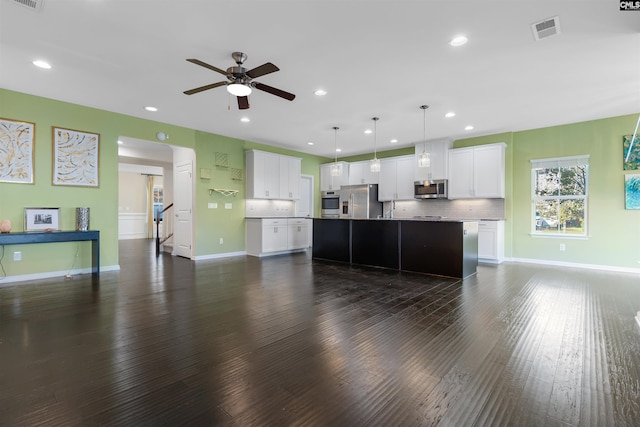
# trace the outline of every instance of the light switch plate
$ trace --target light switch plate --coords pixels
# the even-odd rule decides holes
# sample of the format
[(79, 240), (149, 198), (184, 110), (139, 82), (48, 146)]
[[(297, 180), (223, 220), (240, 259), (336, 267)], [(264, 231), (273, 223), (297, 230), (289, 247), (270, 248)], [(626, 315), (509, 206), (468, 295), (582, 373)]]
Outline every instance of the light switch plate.
[(218, 204), (216, 203), (208, 203), (208, 209), (216, 209), (218, 208)]
[(225, 209), (232, 209), (232, 203), (225, 203)]

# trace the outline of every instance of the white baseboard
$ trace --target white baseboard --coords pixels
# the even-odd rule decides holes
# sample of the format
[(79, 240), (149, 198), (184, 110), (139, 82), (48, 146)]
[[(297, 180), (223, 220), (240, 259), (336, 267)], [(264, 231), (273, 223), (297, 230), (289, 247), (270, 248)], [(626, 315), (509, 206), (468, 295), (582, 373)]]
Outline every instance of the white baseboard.
[[(55, 271), (13, 276), (8, 276), (0, 280), (0, 288), (5, 284), (19, 282), (29, 281), (52, 278), (59, 278), (70, 274), (71, 276), (81, 274), (90, 274), (92, 270), (90, 266), (88, 268), (60, 271)], [(120, 271), (120, 265), (113, 265), (111, 266), (105, 266), (100, 268), (101, 273), (109, 271)]]
[(218, 254), (213, 254), (196, 256), (191, 259), (195, 260), (195, 261), (212, 259), (225, 258), (239, 256), (243, 256), (247, 255), (246, 251), (239, 251), (237, 252), (230, 252)]
[(587, 269), (608, 271), (640, 274), (640, 268), (633, 268), (602, 265), (593, 264), (577, 263), (565, 262), (550, 260), (519, 258), (510, 258), (506, 260), (515, 262), (556, 266), (578, 268)]

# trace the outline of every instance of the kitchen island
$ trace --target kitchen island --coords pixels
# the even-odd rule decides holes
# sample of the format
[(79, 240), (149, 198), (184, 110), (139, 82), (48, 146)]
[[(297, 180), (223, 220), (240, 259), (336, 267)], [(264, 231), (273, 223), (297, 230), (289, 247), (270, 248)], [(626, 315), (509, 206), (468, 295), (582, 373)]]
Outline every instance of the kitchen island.
[(404, 219), (325, 219), (313, 219), (313, 258), (416, 272), (460, 278), (465, 278), (476, 273), (478, 260), (478, 223), (474, 221), (452, 220), (440, 220), (436, 221)]

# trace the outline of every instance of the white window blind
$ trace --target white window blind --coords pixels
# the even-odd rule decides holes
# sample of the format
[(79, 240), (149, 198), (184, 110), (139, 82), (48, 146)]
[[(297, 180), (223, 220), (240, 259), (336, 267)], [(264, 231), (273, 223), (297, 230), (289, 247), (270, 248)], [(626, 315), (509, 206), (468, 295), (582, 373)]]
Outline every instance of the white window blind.
[(579, 156), (574, 156), (558, 158), (537, 159), (531, 160), (531, 165), (532, 169), (545, 169), (564, 168), (568, 168), (578, 166), (589, 165), (589, 155), (581, 155)]

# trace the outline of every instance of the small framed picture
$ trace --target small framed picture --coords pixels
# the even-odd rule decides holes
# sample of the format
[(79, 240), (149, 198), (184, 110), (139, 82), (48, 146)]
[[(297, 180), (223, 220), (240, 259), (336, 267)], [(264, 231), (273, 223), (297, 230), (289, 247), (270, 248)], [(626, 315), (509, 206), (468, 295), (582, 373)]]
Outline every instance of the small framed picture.
[(39, 208), (35, 207), (24, 208), (24, 215), (25, 219), (24, 230), (25, 232), (40, 231), (56, 231), (60, 230), (60, 208), (49, 208), (43, 207)]

